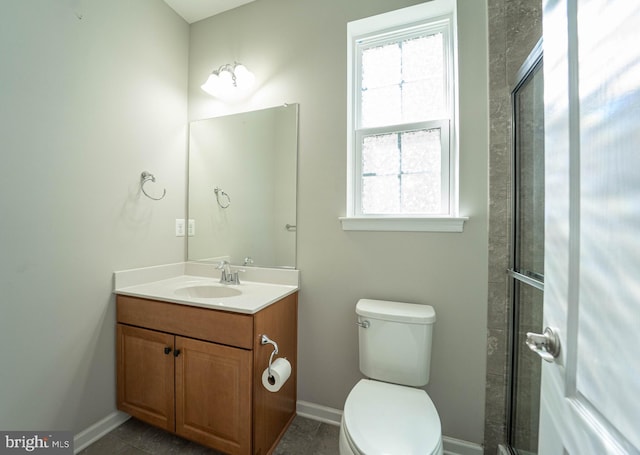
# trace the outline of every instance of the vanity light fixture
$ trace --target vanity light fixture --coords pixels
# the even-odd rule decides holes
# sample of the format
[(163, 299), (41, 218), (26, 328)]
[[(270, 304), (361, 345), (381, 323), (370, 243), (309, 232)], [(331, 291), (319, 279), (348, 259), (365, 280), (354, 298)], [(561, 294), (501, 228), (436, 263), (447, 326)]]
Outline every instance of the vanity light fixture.
[(253, 85), (256, 77), (243, 65), (237, 62), (233, 64), (226, 64), (212, 72), (208, 79), (201, 87), (204, 91), (213, 96), (219, 98), (231, 98), (246, 95)]

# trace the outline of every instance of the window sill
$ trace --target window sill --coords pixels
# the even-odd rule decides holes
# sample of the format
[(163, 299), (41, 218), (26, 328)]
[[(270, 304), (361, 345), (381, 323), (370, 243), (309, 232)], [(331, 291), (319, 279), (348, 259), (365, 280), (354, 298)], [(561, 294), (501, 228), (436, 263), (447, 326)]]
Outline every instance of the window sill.
[(435, 216), (431, 217), (339, 217), (342, 224), (342, 229), (346, 231), (389, 231), (422, 232), (463, 232), (464, 222), (468, 220), (468, 217), (444, 217)]

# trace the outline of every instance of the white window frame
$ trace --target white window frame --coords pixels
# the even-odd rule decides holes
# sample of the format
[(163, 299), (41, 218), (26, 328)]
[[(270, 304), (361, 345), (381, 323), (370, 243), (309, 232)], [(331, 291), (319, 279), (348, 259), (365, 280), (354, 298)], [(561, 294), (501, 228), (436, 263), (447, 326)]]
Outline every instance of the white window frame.
[[(458, 215), (458, 183), (456, 110), (457, 106), (457, 84), (455, 0), (434, 0), (426, 3), (348, 23), (348, 77), (347, 174), (347, 215), (340, 218), (343, 230), (406, 231), (462, 232), (464, 221), (469, 219)], [(443, 32), (444, 43), (450, 51), (445, 53), (445, 64), (450, 77), (445, 78), (453, 85), (448, 87), (449, 96), (446, 101), (449, 114), (448, 119), (434, 119), (429, 121), (369, 128), (359, 128), (361, 83), (360, 70), (361, 42), (365, 40), (367, 48), (378, 40), (382, 43), (397, 35), (410, 35), (415, 28), (416, 32)], [(447, 213), (435, 215), (363, 215), (361, 211), (361, 189), (362, 180), (360, 151), (363, 135), (393, 133), (434, 128), (440, 128), (443, 148), (442, 163), (442, 194), (448, 201), (442, 205), (448, 209)]]

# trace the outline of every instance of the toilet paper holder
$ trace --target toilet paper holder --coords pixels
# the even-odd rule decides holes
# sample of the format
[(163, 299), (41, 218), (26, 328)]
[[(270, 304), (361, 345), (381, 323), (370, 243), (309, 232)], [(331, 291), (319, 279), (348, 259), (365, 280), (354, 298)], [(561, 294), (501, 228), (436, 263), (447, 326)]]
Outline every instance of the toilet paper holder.
[(272, 363), (274, 359), (274, 356), (278, 354), (278, 346), (276, 342), (270, 339), (267, 335), (263, 334), (260, 341), (262, 345), (269, 344), (273, 345), (274, 349), (271, 354), (269, 359), (268, 368), (268, 374), (270, 379), (273, 377), (271, 373), (271, 369)]

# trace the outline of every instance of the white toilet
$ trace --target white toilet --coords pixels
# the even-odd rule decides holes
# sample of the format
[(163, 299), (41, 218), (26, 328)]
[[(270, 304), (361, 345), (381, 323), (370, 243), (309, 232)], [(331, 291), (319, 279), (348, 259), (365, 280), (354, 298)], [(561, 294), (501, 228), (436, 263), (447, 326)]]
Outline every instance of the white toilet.
[(443, 450), (440, 420), (434, 405), (425, 391), (417, 388), (428, 384), (430, 365), (432, 330), (435, 319), (435, 312), (432, 306), (378, 300), (362, 299), (356, 305), (359, 329), (359, 363), (361, 372), (370, 379), (362, 379), (353, 387), (346, 400), (340, 428), (339, 450), (341, 455), (443, 455)]

